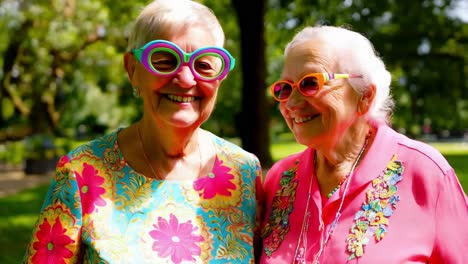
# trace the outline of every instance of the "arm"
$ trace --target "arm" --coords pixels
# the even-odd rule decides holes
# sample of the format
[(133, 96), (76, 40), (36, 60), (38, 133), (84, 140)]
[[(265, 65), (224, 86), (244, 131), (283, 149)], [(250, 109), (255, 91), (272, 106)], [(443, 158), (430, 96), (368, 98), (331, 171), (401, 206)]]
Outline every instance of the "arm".
[(79, 258), (81, 242), (81, 235), (82, 215), (80, 195), (74, 174), (70, 169), (71, 164), (67, 155), (60, 159), (57, 166), (55, 176), (51, 183), (39, 216), (33, 231), (32, 237), (27, 248), (23, 263), (74, 263), (79, 262)]
[(444, 176), (439, 186), (439, 193), (435, 210), (436, 227), (436, 235), (434, 247), (431, 257), (430, 263), (468, 263), (468, 226), (466, 222), (468, 218), (468, 200), (453, 169), (451, 169)]

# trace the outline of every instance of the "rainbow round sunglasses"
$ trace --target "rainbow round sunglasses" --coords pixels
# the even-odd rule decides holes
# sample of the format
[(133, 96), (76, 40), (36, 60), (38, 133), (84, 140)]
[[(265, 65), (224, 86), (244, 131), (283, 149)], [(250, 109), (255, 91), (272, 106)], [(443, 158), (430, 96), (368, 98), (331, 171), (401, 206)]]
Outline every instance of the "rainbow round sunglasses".
[(143, 64), (148, 71), (158, 76), (165, 77), (169, 77), (175, 75), (181, 70), (183, 66), (187, 65), (196, 79), (207, 81), (213, 81), (222, 79), (235, 67), (235, 60), (228, 51), (220, 47), (209, 46), (198, 49), (191, 53), (187, 53), (174, 43), (164, 40), (154, 40), (149, 42), (142, 47), (137, 49), (133, 49), (132, 52), (135, 55), (139, 62)]
[(307, 97), (313, 96), (319, 92), (323, 87), (325, 83), (331, 80), (335, 79), (358, 78), (362, 78), (362, 75), (358, 75), (337, 73), (309, 73), (303, 77), (296, 83), (292, 82), (288, 80), (280, 80), (274, 83), (270, 87), (270, 91), (274, 99), (280, 102), (285, 101), (289, 98), (293, 91), (296, 86), (301, 94)]

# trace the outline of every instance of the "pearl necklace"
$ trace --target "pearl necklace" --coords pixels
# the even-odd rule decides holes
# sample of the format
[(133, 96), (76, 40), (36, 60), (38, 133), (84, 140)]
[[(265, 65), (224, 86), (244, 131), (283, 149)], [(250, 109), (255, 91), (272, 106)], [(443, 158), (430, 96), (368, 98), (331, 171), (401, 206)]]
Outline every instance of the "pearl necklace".
[[(138, 135), (141, 148), (142, 148), (143, 155), (145, 159), (145, 160), (152, 172), (154, 179), (161, 180), (164, 178), (159, 174), (157, 174), (150, 161), (149, 160), (148, 156), (146, 153), (143, 142), (140, 129), (141, 123), (138, 123), (137, 128)], [(200, 160), (199, 167), (199, 173), (201, 173), (202, 169), (202, 157), (200, 148), (199, 141), (197, 141), (198, 151)]]
[[(339, 189), (342, 184), (346, 181), (345, 189), (341, 198), (340, 204), (337, 212), (335, 216), (334, 220), (329, 228), (324, 241), (322, 236), (320, 245), (320, 249), (314, 259), (314, 264), (318, 264), (318, 261), (326, 246), (341, 215), (341, 211), (344, 201), (344, 199), (348, 190), (349, 184), (354, 173), (355, 168), (360, 160), (368, 144), (370, 136), (371, 136), (372, 130), (370, 130), (366, 136), (365, 141), (360, 151), (349, 172), (343, 181), (328, 195), (328, 199), (335, 192)], [(313, 179), (310, 179), (309, 189), (308, 192), (305, 212), (303, 222), (299, 236), (294, 256), (293, 263), (306, 263), (306, 254), (305, 250), (307, 249), (307, 236), (309, 224), (309, 221), (311, 213), (309, 211), (309, 205), (311, 194), (311, 190)], [(314, 155), (314, 166), (316, 169), (316, 152)], [(301, 248), (301, 244), (303, 245)]]

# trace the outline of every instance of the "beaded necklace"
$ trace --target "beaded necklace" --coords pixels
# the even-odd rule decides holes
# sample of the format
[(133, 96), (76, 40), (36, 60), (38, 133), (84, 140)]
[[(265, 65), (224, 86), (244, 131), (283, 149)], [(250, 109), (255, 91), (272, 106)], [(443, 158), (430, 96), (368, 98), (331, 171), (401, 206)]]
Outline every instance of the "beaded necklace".
[(343, 182), (346, 181), (347, 177), (348, 179), (349, 174), (347, 174), (343, 180), (327, 195), (328, 200), (337, 190), (339, 190)]
[(330, 227), (327, 232), (324, 241), (322, 236), (320, 245), (320, 249), (314, 259), (314, 264), (319, 264), (319, 259), (325, 248), (330, 238), (339, 219), (341, 215), (342, 205), (343, 207), (345, 197), (348, 190), (349, 184), (353, 175), (354, 175), (355, 168), (360, 160), (368, 144), (370, 136), (371, 136), (373, 130), (369, 130), (368, 134), (366, 136), (365, 141), (348, 175), (350, 175), (345, 178), (346, 184), (341, 199), (340, 204), (334, 219)]
[[(309, 219), (311, 214), (309, 211), (309, 203), (311, 195), (311, 190), (313, 180), (310, 181), (304, 217), (301, 229), (299, 236), (297, 246), (294, 255), (293, 263), (306, 263), (306, 259), (307, 240), (307, 236), (309, 224)], [(321, 239), (320, 249), (314, 260), (314, 264), (318, 264), (320, 262), (318, 260), (323, 252), (324, 249), (341, 215), (341, 211), (344, 201), (349, 185), (350, 180), (346, 182), (345, 189), (341, 198), (340, 205), (334, 219), (323, 241), (323, 235)], [(366, 136), (365, 141), (355, 161), (352, 166), (350, 171), (343, 181), (329, 194), (327, 195), (329, 199), (330, 196), (340, 188), (340, 187), (346, 180), (351, 178), (358, 163), (368, 144), (370, 136), (371, 136), (372, 130), (370, 130)], [(314, 155), (314, 167), (316, 167), (316, 152)]]

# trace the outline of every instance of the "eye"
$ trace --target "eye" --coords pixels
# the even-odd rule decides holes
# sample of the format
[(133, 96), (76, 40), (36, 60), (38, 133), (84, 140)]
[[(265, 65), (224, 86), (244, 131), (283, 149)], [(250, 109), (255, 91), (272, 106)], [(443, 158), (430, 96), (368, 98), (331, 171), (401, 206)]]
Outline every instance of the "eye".
[(179, 63), (177, 59), (174, 54), (171, 53), (166, 51), (155, 51), (151, 56), (151, 62), (154, 68), (158, 71), (165, 72), (169, 72), (175, 70), (178, 66)]
[(275, 84), (274, 90), (275, 96), (280, 99), (285, 99), (289, 97), (292, 92), (293, 89), (291, 85), (290, 84), (285, 82), (286, 83), (280, 83), (276, 85)]
[(160, 60), (153, 60), (152, 63), (153, 66), (156, 70), (165, 72), (174, 70), (177, 66), (177, 60), (173, 59), (164, 59)]
[(197, 70), (198, 71), (205, 71), (214, 70), (212, 66), (211, 66), (209, 62), (200, 60), (197, 60), (195, 63), (195, 67)]
[(196, 72), (203, 76), (210, 77), (218, 75), (221, 71), (223, 66), (221, 58), (219, 56), (209, 55), (204, 55), (206, 56), (201, 56), (194, 61), (194, 68)]
[(299, 85), (300, 89), (305, 95), (310, 96), (316, 93), (320, 88), (319, 82), (316, 77), (306, 77), (301, 81)]

